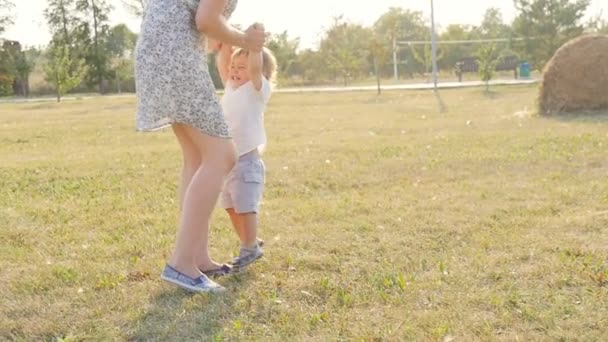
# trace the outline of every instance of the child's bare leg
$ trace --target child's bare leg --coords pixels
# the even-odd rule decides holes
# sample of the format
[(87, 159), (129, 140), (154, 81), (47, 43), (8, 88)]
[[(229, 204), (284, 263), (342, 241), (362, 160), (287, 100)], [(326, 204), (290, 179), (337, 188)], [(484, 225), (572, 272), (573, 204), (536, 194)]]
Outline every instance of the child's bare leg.
[(237, 214), (241, 223), (243, 237), (241, 239), (241, 247), (239, 255), (233, 262), (233, 266), (239, 269), (244, 268), (263, 256), (263, 251), (257, 239), (257, 213), (248, 213), (246, 214)]
[(245, 240), (244, 229), (244, 223), (241, 217), (241, 215), (238, 215), (233, 208), (229, 208), (231, 209), (227, 209), (227, 211), (229, 215), (233, 225), (235, 231), (240, 240), (241, 244), (243, 244)]
[(256, 213), (248, 213), (239, 215), (242, 223), (243, 232), (243, 236), (241, 237), (242, 245), (248, 248), (255, 248), (257, 245), (257, 234), (258, 218)]

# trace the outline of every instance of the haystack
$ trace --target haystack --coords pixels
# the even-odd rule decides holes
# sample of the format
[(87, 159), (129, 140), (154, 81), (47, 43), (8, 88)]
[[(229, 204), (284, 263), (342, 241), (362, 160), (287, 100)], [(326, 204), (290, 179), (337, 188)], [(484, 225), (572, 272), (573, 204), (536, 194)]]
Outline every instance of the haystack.
[(608, 35), (593, 34), (579, 37), (567, 43), (558, 50), (544, 68), (539, 100), (540, 114), (549, 115), (562, 112), (587, 112), (608, 109)]

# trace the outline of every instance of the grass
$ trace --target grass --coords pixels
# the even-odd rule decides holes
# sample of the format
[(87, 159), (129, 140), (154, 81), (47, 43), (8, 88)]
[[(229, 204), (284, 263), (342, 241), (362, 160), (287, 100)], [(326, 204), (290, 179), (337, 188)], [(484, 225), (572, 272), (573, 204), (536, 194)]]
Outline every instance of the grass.
[[(225, 296), (191, 295), (161, 283), (158, 275), (173, 245), (177, 217), (176, 186), (180, 163), (178, 148), (170, 132), (134, 133), (134, 98), (80, 100), (59, 104), (1, 104), (0, 113), (0, 340), (33, 341), (143, 340), (386, 341), (432, 340), (451, 341), (488, 340), (604, 340), (608, 333), (608, 195), (608, 112), (583, 119), (571, 115), (547, 119), (515, 112), (534, 107), (535, 87), (496, 87), (494, 93), (485, 94), (479, 89), (450, 90), (440, 93), (447, 110), (439, 113), (435, 96), (429, 92), (386, 92), (379, 98), (372, 93), (275, 95), (268, 112), (267, 188), (261, 218), (261, 236), (267, 240), (266, 257), (243, 274), (220, 281), (230, 289)], [(219, 261), (228, 260), (238, 247), (225, 214), (218, 211), (212, 225), (212, 253)]]

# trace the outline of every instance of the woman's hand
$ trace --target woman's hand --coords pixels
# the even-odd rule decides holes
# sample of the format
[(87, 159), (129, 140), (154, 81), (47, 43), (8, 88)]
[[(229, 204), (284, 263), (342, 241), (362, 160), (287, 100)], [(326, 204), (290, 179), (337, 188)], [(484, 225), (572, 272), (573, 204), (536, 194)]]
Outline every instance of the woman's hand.
[(244, 42), (242, 47), (252, 52), (261, 52), (264, 46), (266, 37), (265, 29), (263, 24), (255, 23), (249, 27), (245, 32), (245, 37)]

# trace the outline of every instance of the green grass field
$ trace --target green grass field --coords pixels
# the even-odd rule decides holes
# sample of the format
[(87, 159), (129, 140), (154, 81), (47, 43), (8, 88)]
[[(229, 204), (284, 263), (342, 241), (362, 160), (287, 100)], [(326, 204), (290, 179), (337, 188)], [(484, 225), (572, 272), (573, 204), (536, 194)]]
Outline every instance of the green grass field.
[[(582, 118), (567, 115), (548, 119), (517, 112), (535, 107), (535, 87), (502, 87), (487, 95), (480, 89), (452, 90), (440, 93), (447, 110), (440, 112), (433, 92), (388, 92), (379, 97), (372, 93), (275, 95), (266, 117), (269, 141), (266, 155), (267, 185), (261, 218), (261, 235), (267, 242), (266, 257), (242, 274), (219, 281), (230, 289), (222, 296), (190, 295), (162, 283), (158, 276), (172, 248), (178, 215), (176, 192), (181, 155), (170, 131), (145, 134), (134, 132), (134, 99), (101, 99), (39, 104), (0, 104), (0, 340), (128, 341), (238, 341), (384, 341), (561, 340), (600, 341), (608, 337), (608, 113)], [(226, 215), (218, 210), (212, 226), (212, 253), (218, 261), (228, 261), (239, 247)]]

